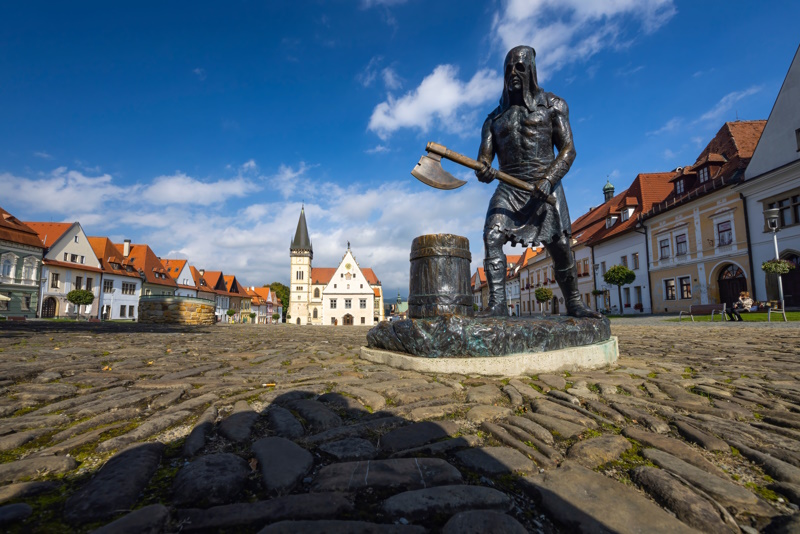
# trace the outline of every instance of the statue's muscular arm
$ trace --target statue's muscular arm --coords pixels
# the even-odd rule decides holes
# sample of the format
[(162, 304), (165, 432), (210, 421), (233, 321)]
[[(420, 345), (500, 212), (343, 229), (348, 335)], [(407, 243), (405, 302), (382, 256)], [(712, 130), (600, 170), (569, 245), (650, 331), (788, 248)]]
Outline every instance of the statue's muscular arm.
[(551, 189), (555, 187), (561, 179), (565, 176), (572, 164), (576, 156), (572, 133), (569, 121), (569, 114), (568, 107), (565, 101), (556, 97), (553, 104), (552, 127), (553, 125), (553, 142), (559, 153), (550, 166), (547, 172), (546, 179), (551, 185)]
[(492, 122), (491, 118), (487, 118), (482, 128), (481, 137), (481, 141), (477, 161), (484, 164), (484, 169), (475, 171), (476, 176), (481, 182), (488, 183), (495, 179), (496, 175), (496, 171), (490, 167), (494, 158), (495, 152), (493, 140), (493, 135), (491, 130)]

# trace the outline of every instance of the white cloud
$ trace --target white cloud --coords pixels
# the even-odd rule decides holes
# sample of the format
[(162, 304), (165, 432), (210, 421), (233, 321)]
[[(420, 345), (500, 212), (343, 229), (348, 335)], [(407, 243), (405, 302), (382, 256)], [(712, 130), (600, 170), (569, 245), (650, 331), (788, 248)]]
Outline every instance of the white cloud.
[(391, 149), (390, 150), (387, 146), (380, 144), (379, 144), (374, 147), (366, 150), (365, 152), (368, 154), (372, 154), (385, 153), (390, 151)]
[(387, 7), (389, 6), (403, 4), (408, 0), (362, 0), (361, 4), (362, 8), (366, 9), (377, 6), (383, 6)]
[(200, 81), (204, 81), (207, 77), (207, 73), (205, 69), (199, 67), (192, 70), (192, 71), (197, 77)]
[[(741, 100), (760, 92), (764, 86), (753, 86), (741, 91), (735, 91), (727, 94), (714, 106), (708, 111), (699, 117), (694, 123), (708, 123), (712, 125), (716, 125), (721, 122), (723, 122), (723, 118), (727, 112), (731, 110), (735, 104)], [(733, 117), (729, 117), (729, 120), (733, 120)]]
[(675, 117), (671, 119), (660, 128), (656, 130), (648, 132), (647, 133), (648, 136), (660, 135), (665, 133), (669, 133), (677, 130), (683, 123), (683, 119), (679, 117)]
[(388, 67), (383, 69), (381, 74), (385, 85), (388, 90), (399, 90), (402, 86), (402, 81), (394, 69)]
[(42, 159), (49, 160), (54, 159), (52, 155), (46, 152), (42, 151), (36, 151), (32, 154), (36, 157)]
[(300, 162), (296, 168), (282, 164), (280, 166), (278, 172), (274, 175), (267, 178), (271, 186), (279, 191), (285, 199), (290, 197), (296, 190), (302, 186), (305, 180), (305, 175), (308, 170), (313, 168), (304, 162)]
[(418, 87), (399, 98), (389, 95), (386, 101), (379, 104), (374, 109), (369, 122), (368, 129), (378, 134), (382, 139), (386, 139), (395, 131), (401, 128), (412, 128), (427, 132), (434, 122), (438, 124), (451, 133), (463, 133), (462, 127), (465, 121), (471, 111), (489, 101), (498, 97), (502, 89), (502, 80), (496, 72), (486, 69), (478, 71), (467, 83), (457, 79), (458, 69), (451, 65), (438, 65), (431, 74), (424, 78)]
[(670, 149), (668, 148), (663, 151), (663, 155), (664, 159), (671, 160), (675, 159), (676, 158), (678, 154)]
[(636, 29), (646, 33), (655, 31), (672, 18), (676, 11), (672, 0), (624, 0), (602, 1), (568, 0), (505, 0), (493, 19), (492, 30), (497, 46), (505, 51), (522, 44), (533, 46), (537, 51), (537, 64), (539, 79), (544, 80), (552, 73), (571, 63), (584, 61), (606, 48), (627, 46), (625, 28), (631, 28), (630, 20), (634, 21)]
[(377, 77), (379, 66), (383, 59), (382, 56), (374, 56), (359, 74), (356, 75), (356, 80), (365, 87), (368, 87), (372, 85)]
[(143, 200), (154, 205), (181, 204), (194, 204), (204, 206), (221, 203), (232, 197), (243, 197), (259, 189), (259, 185), (240, 177), (233, 179), (219, 180), (215, 182), (203, 182), (188, 176), (181, 172), (177, 172), (173, 175), (156, 177), (152, 184), (144, 188), (142, 192)]

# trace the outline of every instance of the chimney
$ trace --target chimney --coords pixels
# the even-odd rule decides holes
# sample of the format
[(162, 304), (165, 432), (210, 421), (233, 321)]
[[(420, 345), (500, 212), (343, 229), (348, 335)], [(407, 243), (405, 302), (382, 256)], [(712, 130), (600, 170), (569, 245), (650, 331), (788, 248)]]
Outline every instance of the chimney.
[(123, 257), (126, 258), (129, 256), (130, 252), (130, 247), (131, 241), (130, 239), (126, 239), (124, 240), (123, 249)]

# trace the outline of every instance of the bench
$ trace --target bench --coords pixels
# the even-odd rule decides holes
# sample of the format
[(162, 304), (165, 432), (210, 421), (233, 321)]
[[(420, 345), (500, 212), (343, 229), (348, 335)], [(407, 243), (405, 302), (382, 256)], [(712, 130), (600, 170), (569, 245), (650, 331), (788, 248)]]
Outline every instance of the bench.
[(679, 323), (685, 313), (691, 318), (694, 323), (694, 315), (711, 315), (711, 320), (713, 323), (715, 314), (718, 314), (722, 317), (723, 321), (727, 320), (726, 313), (726, 303), (721, 303), (719, 304), (696, 304), (690, 305), (688, 312), (681, 311), (679, 314)]

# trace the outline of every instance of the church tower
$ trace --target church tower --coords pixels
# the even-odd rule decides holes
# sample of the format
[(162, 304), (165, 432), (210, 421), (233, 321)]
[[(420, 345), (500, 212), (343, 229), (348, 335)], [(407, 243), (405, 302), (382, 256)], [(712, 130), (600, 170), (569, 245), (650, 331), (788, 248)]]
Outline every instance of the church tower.
[(313, 257), (313, 250), (309, 236), (303, 207), (301, 211), (295, 235), (290, 247), (290, 304), (288, 308), (288, 314), (292, 317), (287, 322), (304, 325), (309, 323), (309, 303), (311, 280), (311, 264)]

